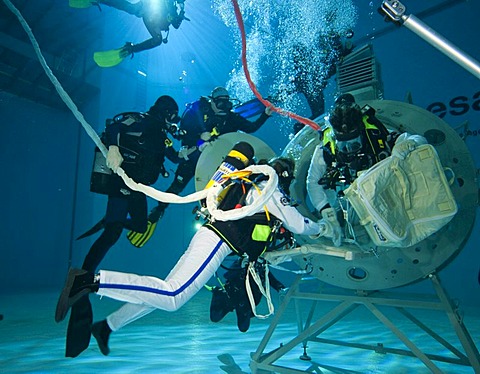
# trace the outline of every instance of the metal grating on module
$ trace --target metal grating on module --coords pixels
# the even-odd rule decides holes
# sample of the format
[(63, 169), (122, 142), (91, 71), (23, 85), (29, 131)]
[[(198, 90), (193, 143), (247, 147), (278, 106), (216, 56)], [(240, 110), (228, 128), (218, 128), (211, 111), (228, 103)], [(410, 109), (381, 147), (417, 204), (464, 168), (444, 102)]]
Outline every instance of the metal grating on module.
[(376, 61), (372, 44), (367, 44), (344, 58), (337, 68), (337, 87), (340, 94), (349, 92), (355, 97), (357, 101), (366, 101), (370, 100), (383, 99), (383, 82), (381, 81), (380, 64)]

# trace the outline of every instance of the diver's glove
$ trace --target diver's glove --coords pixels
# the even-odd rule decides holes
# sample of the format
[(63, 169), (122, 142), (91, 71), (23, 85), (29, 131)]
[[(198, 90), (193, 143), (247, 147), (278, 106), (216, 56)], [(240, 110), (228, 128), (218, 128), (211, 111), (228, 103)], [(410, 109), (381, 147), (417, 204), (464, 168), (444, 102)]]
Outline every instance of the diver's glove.
[(188, 157), (191, 152), (190, 152), (188, 147), (186, 146), (182, 146), (178, 152), (178, 157), (184, 159), (188, 161), (189, 159), (189, 157)]
[(192, 146), (194, 147), (182, 146), (178, 152), (178, 157), (186, 160), (187, 161), (189, 160), (189, 156), (196, 151), (197, 151), (198, 147)]
[(121, 58), (125, 58), (129, 56), (131, 56), (133, 59), (134, 51), (134, 44), (130, 42), (126, 42), (126, 44), (121, 48), (119, 53)]
[(106, 161), (107, 166), (115, 172), (117, 172), (117, 170), (123, 162), (123, 158), (119, 150), (118, 146), (114, 145), (110, 145), (108, 151)]
[(319, 222), (321, 227), (320, 233), (314, 236), (311, 236), (311, 238), (316, 239), (319, 237), (323, 236), (331, 238), (332, 242), (337, 247), (341, 246), (343, 237), (342, 233), (342, 229), (339, 222), (337, 218), (337, 214), (334, 208), (330, 208), (332, 207), (321, 210), (322, 218)]
[(209, 143), (212, 139), (212, 133), (211, 133), (207, 131), (206, 132), (202, 132), (200, 135), (200, 139), (197, 142), (197, 147), (200, 152), (201, 152), (211, 143)]

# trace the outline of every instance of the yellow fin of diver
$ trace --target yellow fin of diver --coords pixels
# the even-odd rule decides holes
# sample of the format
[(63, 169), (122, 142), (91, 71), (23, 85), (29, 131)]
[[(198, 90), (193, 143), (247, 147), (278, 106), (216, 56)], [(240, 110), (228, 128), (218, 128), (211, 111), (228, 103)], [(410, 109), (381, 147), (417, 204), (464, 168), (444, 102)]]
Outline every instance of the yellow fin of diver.
[(105, 51), (95, 52), (93, 58), (97, 65), (101, 67), (112, 67), (117, 65), (121, 63), (124, 59), (125, 58), (121, 56), (121, 48), (112, 50)]
[(133, 231), (129, 231), (127, 235), (128, 240), (132, 243), (131, 244), (138, 248), (139, 248), (143, 247), (146, 242), (150, 239), (154, 232), (156, 228), (158, 222), (154, 222), (148, 221), (147, 226), (147, 230), (143, 233), (141, 233)]
[(69, 6), (73, 8), (83, 9), (88, 8), (93, 5), (91, 0), (69, 0)]

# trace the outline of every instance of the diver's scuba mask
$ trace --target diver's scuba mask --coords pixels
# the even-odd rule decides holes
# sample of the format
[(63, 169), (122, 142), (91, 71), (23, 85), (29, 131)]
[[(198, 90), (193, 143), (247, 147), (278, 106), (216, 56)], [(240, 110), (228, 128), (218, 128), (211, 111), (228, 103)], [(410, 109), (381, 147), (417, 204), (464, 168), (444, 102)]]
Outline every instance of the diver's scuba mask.
[(212, 101), (217, 109), (221, 112), (227, 113), (228, 112), (233, 108), (233, 104), (228, 97), (226, 97), (220, 96), (220, 97), (213, 99), (212, 100)]
[(362, 142), (361, 135), (358, 135), (358, 136), (352, 139), (348, 140), (336, 140), (335, 144), (339, 152), (346, 154), (352, 154), (356, 153), (361, 150), (363, 145)]

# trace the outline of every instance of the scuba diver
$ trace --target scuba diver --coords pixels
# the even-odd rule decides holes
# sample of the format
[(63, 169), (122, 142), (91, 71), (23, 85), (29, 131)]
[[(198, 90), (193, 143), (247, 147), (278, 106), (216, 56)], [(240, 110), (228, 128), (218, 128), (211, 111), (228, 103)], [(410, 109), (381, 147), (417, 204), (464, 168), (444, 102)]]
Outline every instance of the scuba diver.
[[(115, 173), (120, 166), (135, 182), (151, 186), (158, 179), (159, 175), (167, 176), (164, 166), (165, 156), (174, 163), (179, 161), (177, 153), (172, 146), (173, 142), (169, 139), (170, 129), (179, 120), (178, 111), (178, 105), (172, 97), (164, 95), (159, 97), (151, 108), (145, 113), (130, 112), (120, 114), (114, 117), (113, 121), (107, 122), (103, 140), (108, 149), (106, 164)], [(119, 239), (124, 228), (144, 233), (148, 228), (148, 216), (147, 198), (142, 192), (134, 191), (127, 187), (120, 176), (111, 173), (105, 178), (95, 178), (92, 173), (91, 191), (107, 194), (108, 199), (105, 217), (90, 230), (80, 237), (84, 237), (103, 229), (101, 234), (91, 247), (83, 262), (82, 269), (89, 272), (94, 272), (109, 250)], [(82, 298), (72, 310), (67, 333), (66, 357), (75, 357), (87, 347), (90, 339), (90, 331), (92, 320), (92, 311), (88, 296)]]
[(129, 56), (133, 57), (134, 53), (136, 53), (154, 48), (168, 42), (170, 24), (175, 30), (179, 28), (183, 20), (190, 21), (185, 16), (184, 6), (185, 0), (140, 0), (134, 3), (124, 0), (69, 0), (70, 6), (76, 8), (84, 8), (89, 7), (94, 4), (98, 5), (103, 4), (128, 13), (142, 19), (145, 26), (152, 37), (138, 44), (128, 42), (121, 48), (107, 51), (95, 52), (94, 57), (95, 62), (101, 67), (109, 67), (116, 66)]
[[(341, 62), (344, 57), (351, 53), (354, 47), (352, 43), (343, 39), (349, 39), (353, 37), (353, 31), (349, 30), (343, 35), (333, 32), (319, 36), (317, 45), (315, 45), (315, 50), (310, 49), (302, 45), (297, 45), (293, 52), (293, 58), (295, 69), (293, 84), (296, 92), (303, 94), (311, 111), (310, 119), (315, 119), (325, 112), (325, 104), (323, 92), (329, 80), (336, 72), (337, 65)], [(304, 125), (300, 123), (294, 125), (296, 134)], [(321, 50), (321, 59), (316, 57)]]
[[(159, 309), (173, 312), (179, 309), (186, 303), (205, 285), (218, 269), (226, 257), (233, 253), (241, 257), (248, 255), (249, 261), (254, 262), (266, 250), (272, 237), (274, 228), (282, 226), (293, 233), (305, 235), (315, 235), (322, 231), (322, 225), (303, 216), (287, 202), (283, 194), (277, 186), (263, 207), (255, 208), (256, 213), (250, 216), (231, 221), (210, 220), (195, 233), (187, 249), (165, 280), (153, 277), (102, 270), (97, 274), (83, 269), (71, 269), (56, 308), (55, 319), (58, 322), (63, 320), (71, 307), (76, 305), (79, 299), (94, 292), (100, 295), (126, 302), (124, 306), (101, 321), (93, 324), (92, 333), (98, 342), (101, 352), (106, 356), (109, 352), (108, 341), (111, 333), (153, 311)], [(293, 165), (293, 160), (284, 158), (269, 161), (279, 179), (292, 180), (282, 165), (286, 163)], [(257, 188), (248, 188), (242, 201), (245, 207), (251, 206), (261, 195)], [(227, 187), (218, 208), (228, 212), (236, 199), (229, 199), (229, 194), (235, 190)], [(257, 185), (262, 190), (269, 182), (262, 179)], [(234, 187), (241, 184), (232, 182), (230, 186)]]
[[(271, 108), (265, 108), (257, 119), (252, 122), (232, 110), (233, 105), (227, 90), (222, 87), (215, 87), (209, 97), (202, 97), (198, 100), (188, 105), (180, 121), (181, 145), (179, 152), (180, 161), (176, 170), (174, 180), (166, 191), (177, 195), (182, 192), (194, 176), (197, 163), (201, 153), (206, 147), (220, 135), (240, 131), (251, 133), (257, 131), (267, 120), (272, 112)], [(142, 233), (131, 231), (127, 236), (130, 242), (137, 247), (142, 247), (149, 239), (150, 232)], [(157, 223), (162, 217), (168, 204), (160, 202), (150, 213), (149, 219), (153, 230)]]
[[(336, 30), (332, 27), (316, 35), (316, 41), (309, 45), (299, 44), (295, 45), (292, 51), (292, 55), (294, 71), (291, 92), (280, 92), (276, 95), (289, 95), (295, 92), (302, 94), (305, 98), (309, 107), (311, 114), (309, 118), (313, 120), (325, 113), (325, 106), (324, 91), (330, 78), (336, 74), (338, 65), (347, 56), (352, 52), (355, 46), (350, 40), (354, 35), (354, 31), (350, 29), (344, 30)], [(337, 15), (334, 11), (325, 15), (325, 25), (331, 25), (335, 24)], [(302, 122), (298, 122), (293, 125), (294, 134), (298, 133), (305, 125)]]
[(343, 192), (357, 177), (360, 172), (368, 169), (378, 162), (385, 159), (391, 155), (403, 159), (418, 146), (426, 143), (426, 139), (419, 135), (412, 135), (405, 133), (389, 132), (383, 123), (376, 118), (374, 109), (367, 105), (362, 108), (356, 103), (352, 94), (342, 94), (337, 98), (326, 122), (327, 127), (321, 134), (321, 143), (316, 147), (308, 170), (306, 186), (309, 197), (316, 211), (329, 223), (327, 237), (331, 237), (335, 246), (340, 246), (344, 237), (343, 222), (343, 212), (344, 208), (341, 203), (343, 196)]
[[(232, 265), (227, 267), (222, 265), (226, 272), (224, 273), (225, 283), (219, 280), (220, 286), (207, 287), (212, 293), (212, 298), (210, 306), (210, 320), (213, 322), (219, 322), (230, 312), (236, 311), (237, 325), (239, 331), (244, 332), (248, 331), (250, 324), (250, 319), (255, 316), (249, 301), (246, 287), (247, 267), (248, 263), (243, 258), (239, 258)], [(294, 171), (294, 163), (285, 158), (277, 158), (270, 161), (266, 160), (259, 160), (258, 165), (271, 163), (277, 168), (278, 172), (282, 174), (278, 187), (284, 196), (285, 201), (290, 202), (290, 185), (293, 179)], [(270, 242), (269, 251), (276, 251), (284, 248), (296, 246), (293, 234), (288, 230), (281, 226), (275, 233)], [(260, 276), (262, 284), (265, 288), (265, 270), (266, 262), (263, 258), (259, 257), (255, 264), (256, 271)], [(270, 272), (268, 273), (269, 285), (278, 292), (282, 292), (287, 288)], [(262, 298), (262, 294), (258, 286), (250, 279), (251, 289), (254, 299), (255, 305), (259, 305)], [(235, 197), (230, 194), (234, 200), (241, 200), (243, 191), (239, 191), (239, 196)]]

